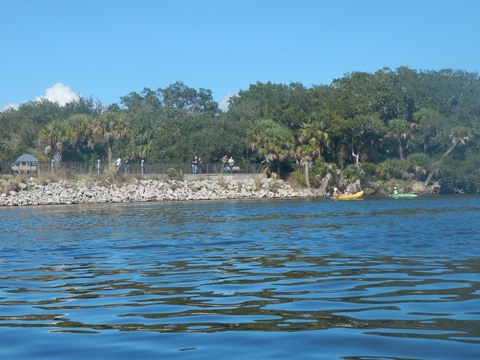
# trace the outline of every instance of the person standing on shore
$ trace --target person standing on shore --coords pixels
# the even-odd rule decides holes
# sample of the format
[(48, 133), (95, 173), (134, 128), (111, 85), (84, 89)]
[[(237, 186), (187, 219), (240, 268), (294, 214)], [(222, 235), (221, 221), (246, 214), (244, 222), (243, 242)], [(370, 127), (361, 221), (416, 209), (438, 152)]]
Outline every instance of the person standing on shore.
[(198, 162), (197, 169), (197, 173), (202, 173), (202, 167), (203, 161), (201, 157), (199, 155), (198, 158)]
[(117, 173), (118, 172), (120, 168), (122, 161), (120, 157), (118, 158), (117, 159), (115, 163), (116, 169)]
[(235, 161), (232, 156), (228, 159), (228, 163), (229, 171), (232, 172), (233, 170), (233, 168), (235, 164)]
[(226, 155), (224, 155), (221, 160), (222, 166), (221, 173), (225, 172), (227, 166), (228, 160), (228, 156)]
[(192, 160), (192, 174), (197, 174), (198, 170), (199, 163), (199, 159), (198, 156), (194, 156), (194, 158)]

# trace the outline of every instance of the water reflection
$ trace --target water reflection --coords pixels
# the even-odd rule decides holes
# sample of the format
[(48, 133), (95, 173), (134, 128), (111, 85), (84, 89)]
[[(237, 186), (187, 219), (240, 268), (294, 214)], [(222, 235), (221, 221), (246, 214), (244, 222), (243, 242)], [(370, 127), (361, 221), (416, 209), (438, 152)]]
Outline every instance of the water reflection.
[[(330, 256), (325, 259), (304, 257), (302, 251), (282, 256), (270, 254), (257, 258), (243, 257), (221, 258), (205, 254), (198, 261), (157, 262), (146, 268), (136, 261), (128, 268), (112, 267), (111, 259), (98, 259), (94, 262), (79, 258), (70, 263), (15, 270), (12, 276), (1, 276), (2, 289), (1, 305), (8, 308), (8, 314), (0, 317), (3, 326), (43, 326), (59, 331), (90, 331), (106, 329), (166, 331), (223, 331), (227, 330), (294, 331), (338, 327), (369, 329), (392, 336), (400, 329), (410, 332), (417, 328), (416, 336), (448, 338), (457, 341), (478, 341), (480, 313), (478, 266), (472, 269), (468, 263), (429, 265), (385, 257), (378, 261)], [(107, 262), (104, 267), (98, 265), (103, 261)]]

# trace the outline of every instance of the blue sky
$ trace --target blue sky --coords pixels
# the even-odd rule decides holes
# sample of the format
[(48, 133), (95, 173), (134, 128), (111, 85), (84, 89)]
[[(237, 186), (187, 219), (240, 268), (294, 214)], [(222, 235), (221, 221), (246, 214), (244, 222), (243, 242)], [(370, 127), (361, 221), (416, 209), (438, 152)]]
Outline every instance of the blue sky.
[(480, 69), (480, 20), (480, 1), (476, 0), (138, 0), (0, 0), (0, 44), (1, 48), (0, 77), (0, 111), (11, 105), (44, 97), (63, 103), (79, 96), (93, 99), (107, 105), (120, 102), (120, 98), (133, 91), (140, 92), (146, 87), (155, 90), (180, 81), (189, 87), (210, 89), (217, 102), (260, 81), (284, 84), (299, 82), (306, 86), (329, 84), (335, 79), (354, 71), (374, 72), (385, 67), (393, 69), (403, 65), (415, 70), (457, 69), (478, 73)]

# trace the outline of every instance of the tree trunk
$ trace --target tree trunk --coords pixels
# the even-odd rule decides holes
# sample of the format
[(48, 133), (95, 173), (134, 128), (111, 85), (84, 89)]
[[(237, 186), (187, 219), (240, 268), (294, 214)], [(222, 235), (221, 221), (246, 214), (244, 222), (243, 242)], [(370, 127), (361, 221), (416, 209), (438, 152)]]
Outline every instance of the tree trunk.
[(352, 149), (352, 156), (354, 156), (356, 161), (356, 163), (355, 161), (357, 167), (358, 167), (360, 162), (359, 159), (360, 155), (359, 153), (355, 154), (353, 147)]
[(400, 161), (402, 161), (403, 163), (404, 159), (403, 147), (401, 141), (402, 140), (399, 140), (398, 143), (398, 149)]
[(112, 161), (112, 148), (110, 144), (108, 144), (108, 165), (110, 165)]
[(61, 164), (62, 160), (62, 154), (61, 150), (55, 150), (55, 151), (52, 157), (53, 163), (55, 168), (59, 168)]
[(426, 182), (425, 180), (424, 186), (428, 186), (428, 183), (429, 185), (431, 179), (435, 172), (436, 171), (432, 170), (427, 177)]
[[(442, 155), (442, 159), (449, 155), (452, 152), (459, 142), (463, 141), (462, 140), (458, 140), (458, 138), (455, 138), (453, 141), (453, 145)], [(435, 172), (433, 169), (428, 176), (424, 184), (427, 186)]]
[(309, 166), (308, 162), (305, 162), (304, 167), (305, 165), (305, 179), (307, 188), (310, 189), (309, 174)]
[(444, 158), (450, 154), (454, 149), (458, 143), (459, 142), (455, 139), (453, 142), (453, 145), (443, 154), (442, 158)]

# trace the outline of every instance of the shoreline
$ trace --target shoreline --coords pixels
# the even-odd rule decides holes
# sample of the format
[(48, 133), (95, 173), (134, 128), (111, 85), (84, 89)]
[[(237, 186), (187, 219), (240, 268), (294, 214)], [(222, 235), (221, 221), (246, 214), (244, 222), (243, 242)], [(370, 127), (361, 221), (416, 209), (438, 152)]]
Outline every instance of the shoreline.
[(51, 182), (44, 184), (39, 184), (37, 179), (32, 177), (18, 184), (16, 189), (0, 194), (0, 207), (19, 206), (60, 205), (107, 203), (123, 203), (146, 202), (237, 199), (294, 198), (303, 198), (324, 196), (315, 190), (301, 189), (295, 189), (289, 184), (282, 180), (266, 179), (247, 179), (222, 181), (216, 180), (197, 180), (193, 181), (175, 180), (133, 179), (129, 182), (120, 183), (104, 181), (80, 180), (61, 180), (57, 182)]

